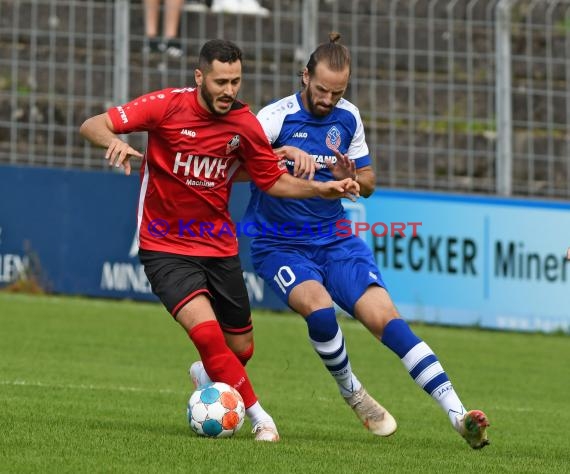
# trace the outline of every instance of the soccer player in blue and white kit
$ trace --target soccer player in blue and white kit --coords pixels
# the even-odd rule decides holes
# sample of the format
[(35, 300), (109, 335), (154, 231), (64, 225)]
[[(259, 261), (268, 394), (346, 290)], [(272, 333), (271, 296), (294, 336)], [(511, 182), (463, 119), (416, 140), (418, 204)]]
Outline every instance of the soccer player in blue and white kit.
[[(486, 429), (489, 423), (481, 410), (466, 410), (436, 356), (427, 344), (414, 334), (408, 325), (399, 315), (386, 289), (372, 252), (363, 240), (355, 236), (338, 235), (336, 223), (346, 217), (340, 199), (335, 201), (313, 198), (301, 200), (279, 199), (262, 192), (252, 183), (252, 196), (244, 221), (257, 223), (257, 236), (252, 239), (251, 252), (255, 270), (286, 304), (302, 316), (307, 323), (310, 342), (337, 383), (341, 394), (367, 428), (376, 435), (389, 436), (397, 429), (393, 416), (369, 395), (352, 370), (342, 332), (337, 322), (333, 301), (360, 322), (377, 338), (398, 356), (415, 382), (429, 394), (448, 415), (452, 425), (473, 449), (481, 448), (488, 444)], [(360, 115), (356, 106), (343, 98), (350, 76), (350, 55), (348, 49), (339, 43), (340, 34), (331, 32), (328, 43), (320, 44), (312, 54), (302, 74), (302, 91), (272, 103), (259, 112), (258, 117), (267, 136), (277, 154), (284, 157), (291, 174), (299, 170), (294, 165), (309, 157), (315, 161), (315, 180), (324, 181), (352, 177), (360, 183), (360, 196), (368, 197), (373, 192), (376, 181)], [(274, 229), (287, 229), (286, 235)]]

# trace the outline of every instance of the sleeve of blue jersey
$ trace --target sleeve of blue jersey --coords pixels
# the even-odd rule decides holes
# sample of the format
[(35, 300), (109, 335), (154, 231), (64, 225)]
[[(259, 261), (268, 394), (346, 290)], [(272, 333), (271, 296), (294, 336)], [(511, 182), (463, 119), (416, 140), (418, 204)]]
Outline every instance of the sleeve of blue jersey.
[(355, 164), (355, 168), (358, 169), (371, 165), (371, 159), (370, 155), (367, 155), (362, 157), (356, 158), (354, 160)]

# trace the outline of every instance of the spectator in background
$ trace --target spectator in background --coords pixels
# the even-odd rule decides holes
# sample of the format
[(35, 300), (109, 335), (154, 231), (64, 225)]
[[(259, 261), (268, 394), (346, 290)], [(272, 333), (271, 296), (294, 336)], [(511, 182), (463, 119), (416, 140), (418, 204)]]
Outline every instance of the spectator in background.
[(197, 12), (197, 13), (210, 11), (213, 13), (226, 13), (231, 14), (254, 15), (265, 17), (269, 16), (270, 10), (260, 5), (259, 0), (186, 0), (183, 9), (189, 12)]
[(197, 12), (195, 13), (207, 12), (211, 8), (213, 0), (185, 0), (184, 10), (190, 12)]
[(269, 16), (270, 12), (268, 9), (261, 6), (258, 0), (213, 0), (211, 7), (211, 11), (214, 13), (225, 13), (242, 14), (257, 15), (265, 17)]
[(166, 52), (170, 57), (179, 58), (183, 55), (182, 43), (179, 38), (179, 32), (180, 20), (182, 11), (198, 13), (210, 11), (214, 13), (224, 13), (265, 16), (269, 16), (270, 12), (267, 8), (261, 6), (257, 0), (164, 0), (162, 37), (159, 33), (159, 26), (161, 14), (161, 0), (144, 0), (145, 31), (146, 41), (145, 50), (152, 53)]
[(162, 38), (159, 34), (159, 22), (161, 15), (161, 0), (144, 0), (145, 34), (147, 43), (146, 48), (148, 52), (165, 52), (170, 56), (176, 58), (180, 58), (183, 53), (182, 45), (179, 39), (179, 27), (182, 8), (184, 4), (184, 0), (164, 0)]

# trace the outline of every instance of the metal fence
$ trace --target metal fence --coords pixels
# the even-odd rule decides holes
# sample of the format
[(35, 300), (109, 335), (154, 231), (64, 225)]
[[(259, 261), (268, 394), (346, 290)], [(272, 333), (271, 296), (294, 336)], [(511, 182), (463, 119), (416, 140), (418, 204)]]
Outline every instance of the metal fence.
[[(570, 0), (376, 0), (347, 2), (333, 0), (260, 0), (272, 13), (267, 17), (237, 14), (184, 11), (179, 29), (186, 54), (180, 59), (144, 52), (143, 1), (118, 0), (1, 0), (0, 9), (0, 163), (97, 169), (104, 167), (101, 150), (91, 148), (78, 136), (78, 127), (86, 117), (103, 111), (110, 105), (161, 87), (191, 85), (198, 51), (203, 41), (218, 36), (236, 41), (245, 51), (243, 97), (255, 111), (272, 99), (292, 93), (300, 86), (296, 74), (307, 60), (307, 53), (332, 30), (340, 31), (353, 56), (353, 74), (347, 98), (360, 107), (380, 186), (566, 198), (570, 197), (570, 168), (567, 157), (570, 150)], [(133, 136), (133, 145), (144, 147), (144, 136)]]

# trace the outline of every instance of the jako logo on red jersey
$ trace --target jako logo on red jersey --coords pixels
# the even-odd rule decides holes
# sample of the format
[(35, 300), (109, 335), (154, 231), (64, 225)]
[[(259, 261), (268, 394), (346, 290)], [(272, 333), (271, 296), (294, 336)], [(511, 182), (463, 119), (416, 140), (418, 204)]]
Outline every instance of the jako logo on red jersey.
[(122, 106), (117, 106), (117, 111), (118, 111), (120, 116), (123, 123), (124, 124), (128, 123), (128, 118), (125, 111)]

